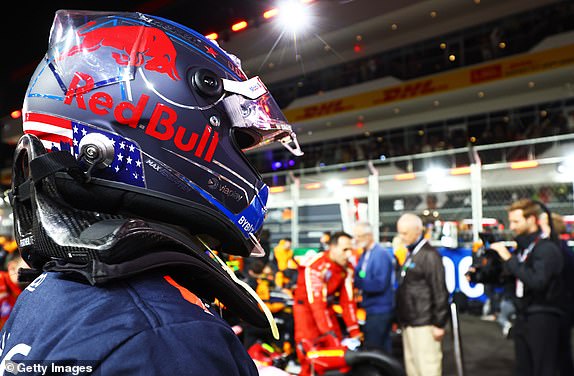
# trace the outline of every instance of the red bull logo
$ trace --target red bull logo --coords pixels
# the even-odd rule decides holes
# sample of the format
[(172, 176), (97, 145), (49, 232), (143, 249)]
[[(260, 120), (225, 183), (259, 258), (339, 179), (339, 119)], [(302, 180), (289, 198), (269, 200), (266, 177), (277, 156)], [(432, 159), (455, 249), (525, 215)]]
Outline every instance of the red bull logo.
[(170, 38), (161, 30), (157, 28), (144, 26), (117, 26), (113, 27), (99, 27), (77, 32), (82, 39), (80, 44), (72, 47), (69, 51), (62, 54), (62, 58), (72, 56), (78, 53), (91, 53), (103, 47), (109, 47), (118, 51), (110, 53), (119, 65), (125, 66), (142, 67), (147, 70), (154, 71), (167, 75), (174, 80), (181, 80), (176, 68), (176, 50)]
[[(127, 101), (116, 102), (112, 96), (105, 92), (91, 92), (94, 87), (94, 80), (89, 74), (77, 72), (68, 87), (64, 101), (65, 105), (72, 105), (75, 99), (78, 109), (87, 110), (99, 116), (105, 116), (111, 113), (117, 122), (128, 126), (135, 129), (140, 123), (142, 116), (150, 98), (148, 95), (142, 94), (136, 103)], [(192, 152), (197, 158), (203, 158), (206, 162), (211, 162), (219, 141), (219, 135), (211, 126), (206, 125), (201, 134), (192, 132), (186, 127), (176, 125), (178, 119), (177, 112), (170, 107), (161, 103), (156, 103), (149, 120), (145, 127), (145, 133), (149, 136), (162, 141), (172, 141), (177, 148), (183, 152)]]

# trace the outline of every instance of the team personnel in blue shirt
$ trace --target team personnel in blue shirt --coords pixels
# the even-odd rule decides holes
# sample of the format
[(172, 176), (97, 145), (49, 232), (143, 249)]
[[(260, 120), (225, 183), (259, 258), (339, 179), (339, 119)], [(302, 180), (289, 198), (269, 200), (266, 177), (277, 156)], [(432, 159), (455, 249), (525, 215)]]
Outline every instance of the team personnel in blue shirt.
[(291, 128), (259, 77), (247, 79), (238, 59), (193, 30), (169, 20), (145, 14), (59, 10), (53, 20), (48, 51), (30, 81), (23, 104), (23, 134), (15, 150), (11, 196), (14, 213), (15, 236), (21, 254), (29, 269), (20, 270), (20, 279), (32, 281), (21, 294), (0, 335), (0, 373), (27, 374), (180, 375), (257, 376), (257, 367), (223, 316), (228, 313), (279, 336), (270, 312), (248, 285), (237, 279), (217, 254), (265, 255), (258, 238), (265, 217), (268, 188), (242, 152), (277, 140), (296, 155), (302, 154)]
[(362, 248), (363, 252), (357, 264), (354, 280), (355, 287), (359, 288), (362, 299), (360, 306), (366, 310), (366, 318), (363, 327), (365, 347), (377, 347), (391, 354), (392, 345), (390, 336), (394, 314), (395, 272), (395, 260), (391, 252), (386, 250), (374, 239), (372, 227), (369, 223), (362, 222), (356, 224), (353, 230), (353, 235), (356, 242), (356, 246)]

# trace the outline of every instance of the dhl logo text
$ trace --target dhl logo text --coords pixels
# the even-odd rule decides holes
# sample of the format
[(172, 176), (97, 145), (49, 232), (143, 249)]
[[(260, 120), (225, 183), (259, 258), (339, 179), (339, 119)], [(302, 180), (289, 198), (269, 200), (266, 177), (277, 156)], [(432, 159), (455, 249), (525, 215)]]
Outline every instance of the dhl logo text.
[(431, 93), (438, 90), (433, 85), (432, 80), (425, 80), (409, 84), (408, 84), (383, 90), (382, 93), (383, 97), (378, 99), (374, 101), (374, 104), (379, 104), (396, 100), (410, 98)]
[(328, 102), (313, 106), (306, 107), (302, 116), (303, 119), (317, 117), (331, 114), (345, 111), (350, 109), (350, 106), (343, 106), (343, 100), (336, 100), (334, 101)]

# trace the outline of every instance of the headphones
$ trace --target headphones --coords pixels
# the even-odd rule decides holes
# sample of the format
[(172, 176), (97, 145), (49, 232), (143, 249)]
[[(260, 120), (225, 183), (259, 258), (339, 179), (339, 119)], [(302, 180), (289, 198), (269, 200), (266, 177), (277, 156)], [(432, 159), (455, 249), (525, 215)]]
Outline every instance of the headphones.
[(553, 221), (552, 217), (552, 213), (548, 207), (542, 202), (538, 200), (532, 200), (532, 202), (538, 205), (547, 216), (548, 220), (548, 224), (550, 229), (549, 239), (553, 241), (554, 242), (558, 243), (559, 236), (556, 232)]

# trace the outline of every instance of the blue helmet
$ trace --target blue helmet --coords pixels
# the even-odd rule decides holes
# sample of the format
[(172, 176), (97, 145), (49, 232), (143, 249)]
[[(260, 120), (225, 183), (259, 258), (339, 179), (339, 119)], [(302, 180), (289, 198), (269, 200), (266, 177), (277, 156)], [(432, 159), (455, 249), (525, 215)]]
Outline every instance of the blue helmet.
[[(65, 162), (42, 164), (43, 177), (53, 173), (56, 207), (41, 200), (37, 203), (38, 223), (53, 244), (65, 249), (98, 248), (97, 242), (78, 235), (100, 218), (140, 218), (201, 235), (222, 252), (244, 256), (265, 254), (258, 240), (264, 221), (269, 190), (243, 152), (273, 142), (279, 142), (296, 155), (302, 154), (294, 133), (275, 101), (258, 77), (249, 79), (242, 70), (239, 59), (193, 30), (168, 20), (139, 13), (119, 13), (59, 10), (56, 14), (51, 32), (48, 51), (33, 75), (25, 96), (23, 111), (24, 136), (15, 152), (17, 156), (26, 150), (25, 162), (32, 165), (36, 157), (45, 155), (66, 156)], [(16, 211), (16, 236), (21, 249), (33, 243), (29, 236), (34, 225)], [(61, 230), (65, 220), (54, 220), (56, 214), (64, 209), (72, 217), (77, 214), (90, 220), (77, 221), (73, 229)], [(22, 160), (16, 157), (14, 191), (28, 178), (21, 170)]]

